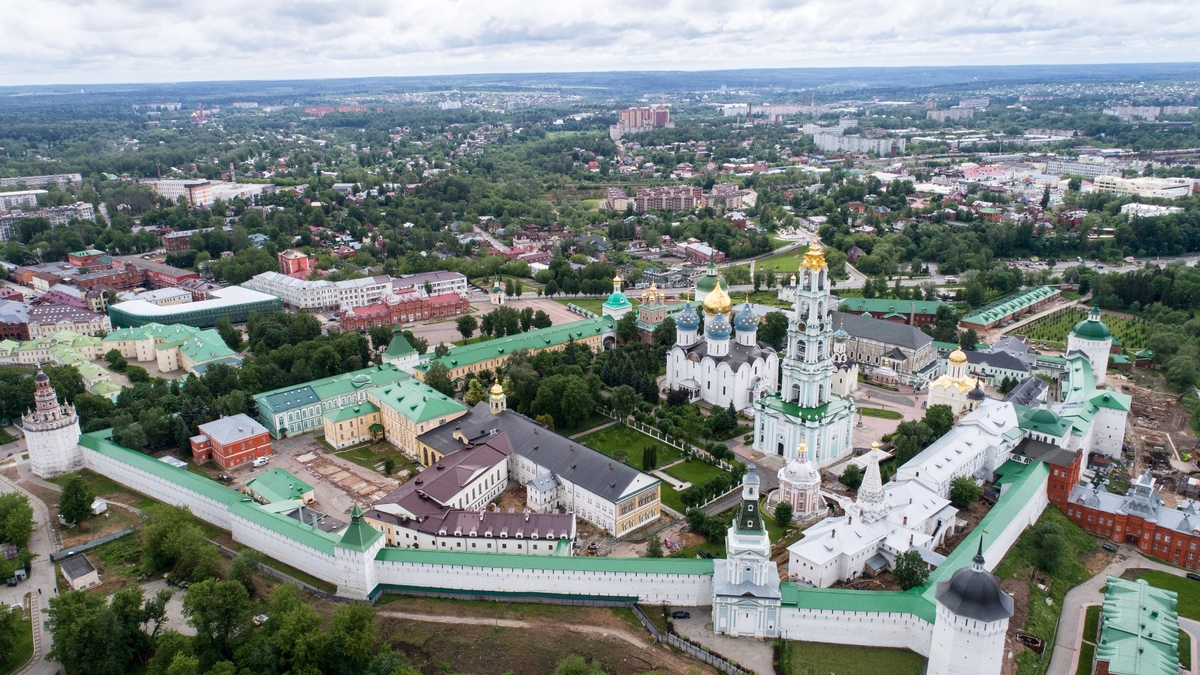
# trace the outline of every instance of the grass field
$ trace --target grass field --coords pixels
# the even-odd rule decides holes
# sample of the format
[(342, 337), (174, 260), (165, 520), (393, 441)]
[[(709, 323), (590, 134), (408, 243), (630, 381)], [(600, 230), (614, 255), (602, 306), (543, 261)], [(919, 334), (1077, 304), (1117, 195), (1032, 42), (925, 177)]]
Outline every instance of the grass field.
[(785, 273), (790, 276), (790, 274), (799, 270), (800, 264), (808, 247), (801, 246), (793, 250), (776, 254), (760, 260), (756, 262), (755, 267), (756, 271), (764, 271), (773, 270), (779, 273)]
[(1095, 643), (1097, 637), (1096, 633), (1098, 628), (1101, 606), (1096, 605), (1089, 607), (1086, 611), (1083, 638), (1086, 641)]
[(19, 620), (17, 624), (19, 636), (11, 653), (7, 655), (5, 661), (0, 664), (0, 675), (8, 675), (19, 670), (29, 661), (33, 654), (32, 622), (28, 620)]
[[(1086, 318), (1087, 310), (1080, 308), (1073, 308), (1039, 319), (1031, 324), (1014, 329), (1008, 332), (1022, 334), (1032, 341), (1048, 343), (1059, 348), (1064, 348), (1068, 334), (1076, 323)], [(1145, 347), (1147, 336), (1144, 322), (1139, 319), (1133, 319), (1105, 314), (1102, 318), (1103, 322), (1115, 336), (1119, 338), (1126, 350), (1135, 351)]]
[(1095, 647), (1092, 643), (1085, 642), (1081, 644), (1079, 652), (1079, 659), (1077, 665), (1076, 675), (1090, 675), (1093, 664), (1092, 662), (1094, 657)]
[(1181, 576), (1159, 571), (1149, 571), (1134, 577), (1144, 579), (1152, 586), (1173, 591), (1178, 594), (1178, 603), (1176, 608), (1179, 616), (1194, 620), (1200, 620), (1200, 582), (1194, 581)]
[(570, 436), (602, 425), (613, 420), (598, 413), (593, 412), (586, 418), (577, 425), (564, 425), (553, 430), (559, 434), (565, 436)]
[(925, 669), (926, 660), (918, 654), (906, 650), (850, 646), (811, 642), (787, 642), (787, 657), (783, 671), (788, 675), (801, 675), (835, 673), (839, 675), (921, 675)]
[(692, 459), (665, 469), (664, 472), (677, 479), (695, 484), (702, 484), (719, 474), (724, 473), (724, 470), (700, 460)]
[(661, 466), (678, 460), (682, 455), (677, 449), (625, 426), (613, 425), (578, 439), (589, 447), (640, 470), (642, 466), (643, 447), (652, 446), (657, 447), (657, 466)]
[(1191, 640), (1189, 635), (1181, 630), (1180, 633), (1178, 651), (1180, 662), (1186, 670), (1191, 670)]
[(17, 439), (6, 431), (6, 430), (0, 427), (0, 445), (3, 445), (15, 442)]
[[(1069, 590), (1092, 576), (1077, 557), (1098, 547), (1097, 541), (1064, 516), (1055, 506), (1046, 508), (1035, 527), (1027, 529), (996, 568), (994, 573), (999, 578), (1029, 579), (1038, 558), (1040, 547), (1038, 527), (1046, 523), (1055, 523), (1062, 530), (1063, 552), (1059, 569), (1052, 577), (1054, 582), (1049, 596), (1034, 583), (1030, 583), (1029, 615), (1024, 628), (1025, 632), (1043, 639), (1049, 644), (1053, 644), (1063, 598)], [(1026, 650), (1017, 657), (1018, 675), (1032, 675), (1044, 669), (1043, 659), (1049, 660), (1052, 649), (1047, 649), (1042, 657), (1031, 650)], [(1053, 599), (1051, 605), (1046, 604), (1046, 597)]]
[[(132, 506), (143, 508), (158, 503), (153, 500), (127, 488), (106, 477), (87, 470), (83, 470), (78, 473), (91, 487), (94, 494), (98, 496), (103, 496), (115, 494), (124, 494), (133, 496)], [(64, 485), (71, 474), (48, 479), (59, 486)]]
[(585, 298), (555, 297), (555, 301), (565, 306), (571, 304), (573, 304), (582, 308), (593, 312), (599, 316), (602, 312), (602, 305), (605, 299), (597, 298)]
[(903, 414), (895, 411), (868, 407), (858, 407), (857, 410), (864, 416), (879, 418), (893, 420), (898, 420), (903, 419)]
[(402, 453), (386, 443), (382, 443), (371, 446), (364, 446), (335, 453), (340, 457), (347, 459), (363, 467), (374, 470), (390, 457), (395, 463), (393, 476), (406, 469), (414, 476), (417, 472), (417, 466)]

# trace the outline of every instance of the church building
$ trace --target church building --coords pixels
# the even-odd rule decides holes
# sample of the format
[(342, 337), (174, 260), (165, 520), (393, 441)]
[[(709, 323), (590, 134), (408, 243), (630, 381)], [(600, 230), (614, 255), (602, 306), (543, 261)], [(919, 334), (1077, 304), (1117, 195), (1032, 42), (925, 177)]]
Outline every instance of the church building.
[(733, 636), (764, 637), (778, 637), (782, 596), (779, 575), (776, 565), (771, 559), (771, 544), (759, 506), (760, 479), (751, 463), (743, 479), (743, 500), (737, 509), (733, 524), (728, 528), (726, 541), (727, 553), (725, 559), (714, 560), (713, 580), (712, 624), (714, 632)]
[(948, 372), (941, 376), (930, 385), (927, 396), (927, 406), (940, 405), (948, 405), (955, 416), (975, 410), (985, 397), (979, 381), (967, 374), (968, 358), (962, 350), (956, 349), (948, 356)]
[[(754, 450), (792, 460), (796, 448), (803, 442), (812, 462), (819, 467), (829, 466), (851, 454), (854, 403), (848, 396), (835, 393), (833, 385), (836, 368), (833, 356), (835, 341), (829, 271), (821, 248), (814, 243), (806, 253), (801, 265), (801, 274), (788, 330), (786, 352), (781, 364), (782, 384), (778, 393), (755, 400)], [(842, 389), (848, 394), (850, 390), (843, 381)]]

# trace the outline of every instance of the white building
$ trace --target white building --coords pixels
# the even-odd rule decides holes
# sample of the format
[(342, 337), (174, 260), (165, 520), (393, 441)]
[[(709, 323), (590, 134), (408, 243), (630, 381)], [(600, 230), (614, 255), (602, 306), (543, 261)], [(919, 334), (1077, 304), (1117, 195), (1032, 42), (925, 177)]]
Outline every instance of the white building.
[(834, 303), (830, 296), (830, 282), (827, 264), (820, 246), (813, 244), (804, 257), (792, 315), (789, 319), (786, 353), (781, 363), (782, 387), (779, 392), (755, 400), (754, 448), (759, 452), (791, 458), (796, 448), (803, 442), (817, 467), (828, 466), (847, 456), (852, 450), (852, 421), (855, 405), (851, 399), (835, 394), (832, 387), (835, 368), (832, 355), (834, 329), (832, 324)]
[(1176, 199), (1188, 196), (1193, 192), (1194, 182), (1187, 178), (1159, 178), (1147, 177), (1127, 179), (1109, 175), (1096, 177), (1093, 183), (1094, 189), (1119, 195)]
[(1099, 307), (1092, 307), (1086, 319), (1077, 323), (1067, 337), (1066, 354), (1077, 352), (1086, 356), (1090, 364), (1095, 386), (1104, 385), (1112, 342), (1112, 334), (1107, 327), (1101, 320), (1101, 313)]
[[(702, 304), (706, 315), (705, 338), (698, 340), (700, 318), (689, 302), (675, 318), (678, 340), (668, 353), (666, 385), (670, 388), (681, 388), (687, 391), (691, 400), (703, 400), (713, 405), (724, 407), (732, 403), (736, 410), (748, 409), (758, 399), (774, 392), (777, 385), (779, 361), (775, 351), (769, 347), (760, 346), (757, 340), (758, 319), (747, 302), (735, 317), (728, 294), (718, 284), (705, 298)], [(731, 343), (731, 333), (736, 326), (737, 334)]]
[(760, 481), (752, 463), (743, 478), (742, 501), (727, 532), (726, 545), (726, 558), (714, 561), (713, 578), (712, 624), (715, 633), (759, 638), (778, 637), (782, 596), (777, 568), (771, 557), (771, 543), (765, 528), (759, 506)]
[(948, 357), (948, 372), (937, 379), (931, 384), (927, 394), (927, 407), (935, 405), (948, 405), (955, 416), (965, 411), (969, 412), (975, 409), (984, 398), (984, 393), (978, 380), (967, 375), (968, 358), (963, 351), (956, 349)]
[(289, 308), (319, 311), (339, 309), (349, 309), (378, 303), (387, 295), (391, 294), (393, 286), (390, 277), (384, 275), (333, 282), (322, 280), (305, 280), (274, 272), (264, 272), (245, 282), (242, 286), (276, 296)]
[(184, 289), (169, 287), (139, 293), (125, 292), (118, 294), (118, 300), (123, 302), (137, 300), (142, 300), (158, 306), (166, 306), (189, 303), (193, 301), (192, 293)]
[(1002, 590), (996, 577), (986, 570), (981, 539), (979, 549), (969, 568), (964, 567), (956, 571), (950, 579), (939, 582), (936, 591), (936, 616), (928, 658), (927, 675), (991, 675), (999, 672), (999, 665), (1004, 662), (1004, 648), (1008, 622), (1014, 612), (1012, 598)]
[(24, 432), (34, 474), (43, 478), (53, 477), (82, 468), (82, 458), (77, 449), (77, 445), (81, 432), (78, 417), (72, 405), (58, 402), (56, 393), (50, 384), (49, 377), (39, 369), (35, 379), (35, 409), (22, 416), (21, 425)]
[(903, 153), (906, 145), (905, 138), (873, 138), (856, 135), (843, 135), (840, 130), (835, 133), (824, 132), (814, 134), (813, 139), (816, 146), (820, 151), (829, 152), (873, 153), (880, 156)]
[(0, 192), (0, 211), (15, 209), (22, 209), (25, 207), (36, 207), (38, 198), (48, 194), (48, 190), (38, 189), (31, 190), (22, 190), (10, 192)]
[(793, 509), (794, 517), (805, 518), (824, 510), (824, 506), (820, 494), (821, 477), (818, 470), (809, 460), (806, 448), (802, 442), (797, 449), (796, 456), (778, 471), (779, 493), (779, 501), (790, 504)]
[(398, 290), (409, 288), (427, 289), (428, 295), (438, 295), (448, 293), (455, 293), (466, 296), (469, 292), (467, 277), (461, 273), (445, 271), (435, 271), (392, 278), (393, 287)]

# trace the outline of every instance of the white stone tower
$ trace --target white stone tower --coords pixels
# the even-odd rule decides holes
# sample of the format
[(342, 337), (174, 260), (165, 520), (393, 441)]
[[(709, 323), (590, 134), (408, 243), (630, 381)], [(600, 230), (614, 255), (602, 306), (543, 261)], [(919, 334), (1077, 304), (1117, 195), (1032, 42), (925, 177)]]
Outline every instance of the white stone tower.
[(1009, 620), (1013, 613), (1013, 599), (1001, 590), (997, 578), (985, 569), (981, 537), (978, 550), (971, 567), (959, 569), (947, 580), (939, 582), (936, 591), (936, 612), (927, 670), (927, 675), (999, 675), (1003, 661), (1005, 636)]
[(355, 503), (351, 513), (351, 522), (334, 548), (337, 579), (337, 595), (358, 600), (367, 600), (378, 584), (375, 558), (386, 542), (383, 534), (369, 525), (363, 518), (363, 511)]
[(749, 465), (743, 480), (743, 500), (727, 533), (727, 560), (715, 560), (713, 582), (713, 624), (715, 632), (737, 636), (778, 637), (781, 599), (780, 582), (777, 567), (770, 559), (771, 543), (764, 525), (759, 505), (760, 480), (753, 465)]
[(1087, 357), (1091, 365), (1094, 381), (1097, 386), (1104, 385), (1112, 341), (1112, 335), (1108, 328), (1101, 320), (1101, 310), (1095, 305), (1090, 311), (1086, 319), (1077, 323), (1067, 338), (1067, 354), (1074, 352), (1080, 352)]
[(796, 516), (803, 518), (825, 509), (820, 507), (820, 489), (821, 481), (819, 472), (809, 460), (806, 445), (802, 442), (797, 446), (796, 457), (787, 463), (778, 473), (780, 501), (790, 503)]
[(72, 405), (64, 403), (60, 404), (47, 376), (39, 367), (35, 378), (35, 409), (26, 413), (22, 418), (22, 427), (25, 433), (27, 446), (34, 474), (44, 478), (56, 476), (83, 468), (83, 456), (78, 444), (81, 433), (78, 417)]

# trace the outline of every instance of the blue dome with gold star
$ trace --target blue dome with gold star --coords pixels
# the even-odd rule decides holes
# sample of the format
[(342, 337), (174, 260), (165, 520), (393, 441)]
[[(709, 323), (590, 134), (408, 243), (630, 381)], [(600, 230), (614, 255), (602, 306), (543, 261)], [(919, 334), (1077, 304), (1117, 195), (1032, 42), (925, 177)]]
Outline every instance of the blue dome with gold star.
[(718, 340), (724, 340), (729, 339), (732, 333), (732, 327), (723, 313), (718, 313), (706, 322), (706, 334), (709, 339)]
[(686, 303), (684, 308), (675, 318), (675, 325), (678, 330), (689, 331), (694, 331), (699, 329), (700, 323), (700, 318), (693, 307), (691, 303)]

